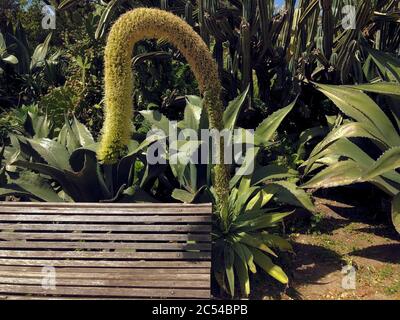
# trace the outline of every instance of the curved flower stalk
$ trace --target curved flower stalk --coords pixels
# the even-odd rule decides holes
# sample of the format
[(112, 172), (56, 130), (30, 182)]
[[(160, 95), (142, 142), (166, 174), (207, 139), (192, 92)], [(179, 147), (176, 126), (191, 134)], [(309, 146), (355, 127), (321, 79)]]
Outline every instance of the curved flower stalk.
[[(133, 126), (131, 121), (133, 113), (132, 103), (133, 85), (133, 77), (131, 69), (131, 56), (135, 43), (144, 39), (165, 39), (175, 46), (185, 57), (199, 85), (200, 92), (205, 98), (205, 107), (208, 113), (211, 128), (223, 130), (222, 109), (222, 103), (220, 99), (221, 85), (219, 80), (217, 66), (207, 46), (196, 32), (182, 19), (168, 12), (156, 9), (140, 8), (128, 12), (120, 17), (113, 26), (108, 37), (105, 53), (105, 119), (100, 147), (98, 153), (98, 158), (105, 163), (114, 163), (125, 153), (127, 144), (131, 136)], [(226, 208), (227, 199), (229, 192), (229, 178), (228, 169), (223, 160), (223, 152), (219, 152), (220, 164), (215, 165), (214, 174), (214, 186), (220, 208)], [(221, 151), (223, 144), (221, 140)]]

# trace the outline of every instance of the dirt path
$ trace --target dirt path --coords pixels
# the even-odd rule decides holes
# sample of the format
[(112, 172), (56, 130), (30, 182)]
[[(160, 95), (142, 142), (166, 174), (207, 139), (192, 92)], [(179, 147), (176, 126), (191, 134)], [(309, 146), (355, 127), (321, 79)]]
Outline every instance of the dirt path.
[[(315, 218), (312, 227), (304, 232), (291, 234), (291, 238), (294, 246), (295, 255), (284, 258), (283, 262), (285, 270), (289, 270), (290, 288), (284, 288), (269, 279), (266, 275), (256, 277), (253, 281), (253, 298), (258, 299), (391, 299), (400, 300), (400, 236), (386, 224), (371, 223), (366, 216), (357, 211), (361, 208), (332, 200), (316, 198), (316, 206), (320, 214)], [(355, 289), (343, 289), (342, 280), (345, 275), (342, 271), (343, 266), (354, 267), (355, 273)]]

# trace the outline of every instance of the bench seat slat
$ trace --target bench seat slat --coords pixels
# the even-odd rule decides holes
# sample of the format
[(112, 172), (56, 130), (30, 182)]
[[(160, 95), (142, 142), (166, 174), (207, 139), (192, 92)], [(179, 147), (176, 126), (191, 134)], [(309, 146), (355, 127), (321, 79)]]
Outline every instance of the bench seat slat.
[[(152, 204), (26, 203), (0, 203), (0, 299), (18, 299), (22, 298), (37, 299), (47, 298), (56, 299), (60, 298), (77, 299), (87, 298), (94, 299), (120, 298), (125, 299), (146, 299), (150, 298), (195, 299), (210, 297), (211, 277), (211, 251), (212, 209), (211, 204), (193, 205), (171, 204)], [(43, 286), (43, 279), (51, 275), (54, 270), (55, 290), (50, 290)]]
[(21, 222), (25, 221), (40, 222), (75, 222), (86, 223), (90, 222), (105, 223), (109, 222), (116, 223), (128, 223), (132, 224), (147, 223), (151, 223), (155, 224), (160, 223), (172, 223), (176, 224), (181, 222), (184, 223), (208, 223), (212, 220), (210, 216), (162, 216), (155, 215), (151, 216), (125, 216), (119, 215), (109, 216), (101, 215), (103, 216), (80, 215), (55, 215), (21, 214), (0, 214), (0, 221), (4, 222), (9, 221), (17, 221)]
[(142, 260), (210, 260), (211, 256), (211, 252), (137, 252), (133, 253), (119, 252), (99, 252), (77, 251), (49, 251), (27, 250), (23, 251), (19, 250), (0, 250), (0, 258), (33, 258), (70, 259), (119, 259)]
[[(176, 276), (177, 274), (181, 274), (185, 275), (190, 274), (210, 274), (208, 267), (202, 268), (178, 268), (177, 266), (173, 267), (163, 268), (161, 267), (157, 268), (157, 272), (149, 272), (149, 268), (135, 268), (103, 267), (96, 267), (92, 266), (86, 267), (63, 267), (61, 266), (56, 268), (57, 272), (66, 273), (66, 274), (73, 273), (86, 273), (88, 277), (92, 274), (101, 273), (106, 273), (127, 276), (136, 276), (141, 277), (147, 275), (162, 275), (163, 278), (166, 274)], [(43, 266), (16, 266), (0, 265), (0, 271), (14, 271), (15, 273), (36, 272), (42, 272)]]
[[(56, 282), (56, 286), (104, 287), (124, 287), (157, 288), (209, 288), (209, 284), (207, 280), (203, 281), (191, 279), (192, 280), (183, 280), (179, 281), (158, 279), (158, 280), (147, 280), (140, 279), (134, 280), (102, 279), (73, 279), (57, 278)], [(41, 285), (43, 280), (42, 276), (36, 277), (17, 277), (0, 277), (0, 284), (11, 284), (34, 285)]]
[(187, 214), (191, 215), (198, 214), (203, 215), (212, 213), (212, 207), (208, 204), (198, 204), (194, 205), (186, 204), (125, 204), (112, 203), (114, 204), (100, 203), (102, 204), (94, 203), (38, 203), (8, 202), (1, 202), (1, 213), (13, 212), (22, 213), (26, 212), (30, 213), (33, 211), (38, 213), (57, 214), (80, 213), (78, 214), (98, 215), (123, 214), (128, 215), (132, 214), (139, 215), (170, 214), (179, 215), (183, 215)]
[(104, 231), (109, 232), (113, 231), (124, 232), (174, 232), (197, 233), (205, 233), (209, 234), (211, 231), (211, 225), (136, 225), (106, 224), (63, 224), (49, 223), (45, 224), (27, 223), (18, 223), (10, 224), (0, 223), (0, 230), (6, 231), (7, 230), (20, 230), (43, 231)]
[(44, 289), (40, 286), (24, 285), (16, 285), (0, 284), (0, 294), (10, 293), (14, 294), (17, 293), (30, 294), (74, 296), (90, 296), (123, 297), (146, 297), (150, 298), (154, 297), (179, 298), (209, 298), (210, 294), (209, 289), (170, 289), (158, 288), (155, 290), (152, 288), (113, 288), (91, 287), (69, 287), (57, 286), (55, 290), (48, 290)]
[(147, 268), (152, 269), (156, 272), (157, 268), (176, 267), (178, 264), (180, 268), (207, 268), (211, 267), (210, 262), (206, 261), (179, 261), (179, 263), (175, 261), (159, 261), (156, 263), (153, 261), (120, 261), (112, 260), (114, 261), (104, 260), (99, 261), (97, 260), (54, 260), (46, 259), (48, 260), (36, 259), (10, 259), (0, 258), (0, 265), (25, 266), (51, 266), (55, 267), (60, 266), (83, 267), (87, 267), (91, 266), (96, 267), (111, 267), (134, 268)]
[(52, 240), (93, 240), (116, 241), (122, 241), (124, 240), (133, 241), (182, 241), (211, 242), (211, 234), (174, 234), (156, 233), (152, 234), (146, 233), (138, 233), (134, 234), (132, 233), (124, 234), (120, 233), (116, 234), (106, 233), (92, 233), (72, 232), (66, 233), (42, 232), (38, 233), (36, 232), (32, 233), (26, 232), (0, 232), (0, 240)]
[(172, 251), (180, 250), (184, 251), (191, 250), (199, 250), (210, 251), (212, 246), (208, 243), (178, 243), (156, 242), (89, 242), (45, 241), (0, 241), (0, 248), (17, 249), (17, 248), (24, 249), (101, 249), (107, 249), (111, 250), (115, 249), (138, 250), (154, 250), (158, 251), (165, 250), (174, 250)]
[[(56, 271), (57, 279), (98, 279), (121, 280), (138, 280), (165, 281), (169, 280), (178, 281), (183, 281), (194, 280), (208, 282), (210, 281), (210, 273), (149, 273), (139, 272), (140, 273), (133, 272), (129, 273), (103, 272), (98, 267), (96, 272), (74, 272)], [(43, 272), (40, 270), (34, 271), (26, 271), (4, 270), (0, 269), (0, 277), (7, 277), (34, 278), (43, 277)], [(180, 269), (180, 272), (184, 272), (186, 269)]]

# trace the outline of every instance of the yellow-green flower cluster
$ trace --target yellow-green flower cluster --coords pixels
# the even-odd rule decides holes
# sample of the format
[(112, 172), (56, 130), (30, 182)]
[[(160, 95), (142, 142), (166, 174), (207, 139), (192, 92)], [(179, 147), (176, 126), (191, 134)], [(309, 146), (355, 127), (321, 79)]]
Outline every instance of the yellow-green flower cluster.
[[(98, 153), (98, 158), (105, 163), (115, 163), (124, 153), (128, 142), (131, 136), (133, 126), (131, 121), (133, 113), (132, 99), (133, 89), (133, 77), (131, 69), (132, 52), (135, 44), (139, 41), (145, 39), (165, 39), (177, 48), (185, 57), (199, 84), (200, 91), (205, 97), (205, 105), (209, 116), (210, 126), (215, 129), (222, 130), (222, 104), (220, 98), (221, 87), (219, 79), (217, 66), (207, 46), (198, 34), (182, 19), (168, 12), (156, 9), (140, 8), (128, 12), (120, 17), (113, 26), (108, 37), (105, 53), (105, 119), (100, 147)], [(215, 186), (218, 199), (225, 198), (228, 193), (228, 172), (225, 165), (221, 164), (215, 168)]]

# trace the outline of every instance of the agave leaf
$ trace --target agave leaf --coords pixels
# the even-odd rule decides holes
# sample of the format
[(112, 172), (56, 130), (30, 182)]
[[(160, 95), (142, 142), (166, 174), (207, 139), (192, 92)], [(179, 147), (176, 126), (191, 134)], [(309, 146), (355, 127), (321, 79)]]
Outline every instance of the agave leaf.
[(255, 148), (250, 147), (252, 148), (247, 149), (242, 165), (236, 171), (235, 175), (231, 178), (230, 183), (230, 188), (232, 188), (241, 180), (242, 176), (252, 175), (255, 165), (255, 157), (258, 153), (260, 149), (259, 147), (253, 147)]
[(369, 47), (365, 47), (375, 63), (383, 76), (384, 76), (385, 80), (391, 81), (395, 81), (400, 82), (400, 61), (390, 54), (374, 49)]
[(25, 129), (32, 134), (33, 138), (38, 139), (43, 138), (47, 138), (49, 135), (51, 131), (51, 122), (47, 115), (42, 116), (35, 112), (28, 112), (24, 125)]
[(30, 69), (31, 71), (41, 63), (43, 63), (47, 55), (50, 41), (51, 41), (52, 33), (49, 33), (44, 42), (40, 44), (36, 47), (31, 59)]
[(232, 245), (235, 252), (241, 259), (247, 263), (248, 268), (252, 273), (256, 273), (257, 272), (256, 267), (254, 263), (253, 255), (251, 251), (249, 250), (247, 246), (238, 242), (236, 242), (232, 244)]
[(381, 156), (375, 163), (363, 176), (363, 180), (369, 180), (400, 167), (400, 147), (394, 147), (389, 149), (381, 155)]
[[(346, 157), (351, 159), (355, 161), (360, 168), (365, 172), (373, 166), (375, 162), (372, 158), (359, 147), (355, 144), (351, 142), (347, 139), (340, 139), (323, 151), (320, 155), (325, 154), (336, 155), (336, 158), (342, 157)], [(399, 192), (398, 188), (394, 187), (391, 181), (395, 182), (396, 184), (400, 184), (400, 174), (393, 170), (382, 174), (382, 177), (377, 177), (370, 181), (376, 185), (384, 191), (391, 195), (395, 195)]]
[(400, 233), (400, 193), (399, 193), (393, 198), (392, 203), (392, 221), (398, 233)]
[[(242, 220), (240, 221), (236, 220), (232, 227), (235, 231), (247, 231), (245, 232), (255, 231), (260, 229), (264, 229), (272, 226), (281, 221), (293, 212), (285, 212), (281, 213), (275, 212), (273, 213), (267, 213), (262, 216), (258, 217), (254, 219)], [(242, 214), (246, 216), (246, 213)]]
[(257, 167), (254, 171), (251, 180), (251, 185), (257, 185), (266, 181), (271, 180), (276, 180), (289, 178), (294, 177), (297, 175), (297, 171), (291, 169), (283, 166), (276, 165), (272, 164), (274, 165), (261, 166)]
[(7, 186), (9, 190), (14, 189), (19, 194), (27, 196), (34, 199), (38, 199), (42, 201), (51, 202), (62, 202), (62, 200), (52, 188), (47, 180), (38, 174), (28, 171), (23, 171), (17, 179), (13, 179), (11, 184)]
[(359, 90), (375, 93), (379, 94), (396, 96), (400, 96), (400, 85), (399, 83), (391, 82), (379, 81), (381, 82), (363, 84), (355, 85), (346, 85), (346, 87), (354, 89)]
[(257, 248), (270, 254), (276, 257), (278, 256), (267, 246), (267, 245), (257, 238), (245, 232), (242, 232), (237, 235), (238, 240), (239, 238), (240, 240), (240, 242), (247, 245), (251, 247)]
[(237, 119), (238, 116), (242, 106), (247, 97), (249, 90), (250, 86), (247, 86), (247, 89), (243, 91), (240, 95), (230, 102), (229, 102), (228, 106), (224, 112), (223, 117), (224, 128), (226, 129), (233, 130), (235, 127)]
[(200, 124), (200, 120), (202, 111), (201, 107), (190, 103), (187, 103), (187, 104), (184, 111), (184, 118), (183, 120), (179, 122), (178, 126), (182, 129), (192, 129), (196, 131), (199, 129)]
[(169, 129), (170, 123), (167, 117), (164, 116), (164, 115), (157, 111), (153, 110), (146, 110), (138, 112), (145, 118), (145, 119), (158, 129), (162, 130), (167, 137), (169, 134)]
[(32, 148), (51, 166), (58, 168), (62, 170), (70, 170), (71, 168), (68, 160), (70, 155), (68, 151), (65, 147), (53, 140), (46, 138), (40, 139), (27, 139), (27, 140)]
[(324, 137), (326, 136), (328, 132), (328, 128), (323, 126), (317, 126), (319, 127), (315, 127), (304, 130), (300, 135), (299, 138), (297, 153), (298, 154), (300, 159), (302, 159), (306, 152), (305, 147), (306, 149), (306, 144), (310, 141), (318, 137)]
[(331, 131), (313, 150), (310, 155), (310, 159), (315, 156), (331, 144), (337, 140), (343, 138), (358, 137), (369, 138), (377, 141), (382, 144), (387, 145), (385, 141), (385, 137), (383, 136), (372, 127), (367, 124), (359, 122), (351, 122), (343, 125)]
[(73, 133), (74, 133), (81, 146), (84, 147), (95, 144), (95, 142), (92, 135), (85, 125), (84, 125), (77, 120), (75, 116), (73, 116), (72, 125), (71, 125)]
[(262, 232), (260, 236), (270, 247), (275, 247), (282, 251), (286, 251), (293, 252), (293, 248), (291, 244), (286, 240), (280, 236), (272, 234), (270, 234), (266, 232)]
[(30, 162), (22, 160), (16, 160), (13, 164), (20, 167), (25, 168), (36, 171), (43, 175), (49, 176), (56, 181), (61, 185), (64, 192), (70, 196), (74, 199), (79, 198), (79, 195), (75, 187), (70, 182), (66, 177), (64, 171), (46, 164)]
[(264, 190), (259, 190), (252, 199), (248, 202), (246, 206), (245, 211), (256, 210), (260, 209), (266, 205), (273, 197), (273, 194), (268, 193)]
[(278, 266), (274, 264), (270, 258), (257, 249), (253, 248), (249, 249), (252, 251), (254, 258), (255, 263), (258, 265), (266, 272), (271, 276), (280, 282), (286, 285), (289, 281), (287, 276), (283, 270)]
[(320, 172), (309, 181), (302, 185), (302, 188), (326, 188), (340, 186), (348, 185), (353, 183), (360, 182), (363, 172), (362, 168), (353, 160), (347, 160), (345, 161), (341, 161), (328, 167)]
[(400, 145), (400, 137), (389, 118), (386, 115), (370, 97), (361, 91), (352, 89), (342, 86), (315, 84), (317, 88), (321, 92), (334, 102), (337, 107), (344, 113), (357, 121), (368, 125), (375, 129), (374, 131), (379, 132), (381, 137), (385, 137), (385, 140), (388, 145)]
[(228, 282), (228, 286), (229, 292), (232, 297), (234, 296), (234, 291), (235, 283), (233, 266), (234, 262), (234, 254), (233, 249), (230, 244), (226, 244), (224, 247), (224, 262), (226, 275)]
[(6, 56), (4, 57), (2, 57), (2, 61), (3, 61), (10, 64), (16, 64), (18, 63), (18, 59), (13, 55), (6, 54)]
[(247, 297), (250, 293), (250, 283), (248, 271), (247, 261), (243, 259), (236, 253), (235, 252), (234, 265), (236, 271), (240, 286), (242, 294)]
[(180, 201), (184, 203), (192, 203), (193, 200), (195, 196), (195, 194), (194, 194), (182, 189), (174, 189), (171, 196), (175, 199)]
[(86, 201), (89, 202), (98, 202), (102, 197), (101, 187), (98, 180), (97, 175), (97, 167), (98, 165), (96, 155), (94, 152), (85, 149), (84, 154), (84, 164), (82, 168), (79, 172), (64, 171), (65, 176), (68, 181), (75, 188), (74, 197), (71, 193), (70, 195), (75, 201), (80, 202)]
[(278, 110), (269, 116), (256, 128), (255, 133), (255, 141), (256, 145), (268, 145), (268, 144), (278, 128), (287, 115), (293, 108), (296, 103), (297, 97), (293, 102), (286, 107)]
[(266, 192), (275, 194), (278, 202), (290, 204), (296, 206), (303, 207), (311, 212), (315, 212), (315, 208), (310, 195), (306, 192), (300, 188), (294, 183), (287, 181), (273, 181), (275, 182), (270, 182), (263, 188)]
[(259, 189), (259, 187), (250, 187), (241, 193), (240, 188), (238, 191), (238, 197), (237, 197), (234, 209), (234, 214), (237, 215), (244, 211), (246, 202), (247, 202), (249, 198), (253, 196)]

